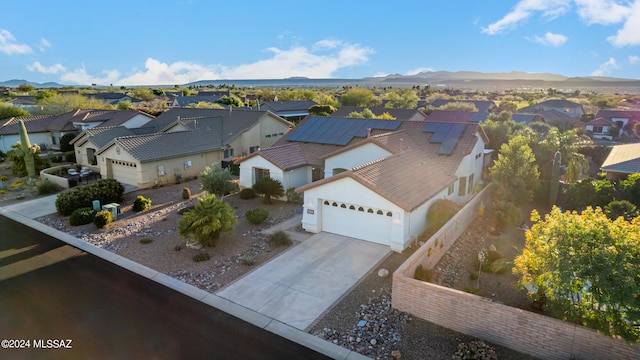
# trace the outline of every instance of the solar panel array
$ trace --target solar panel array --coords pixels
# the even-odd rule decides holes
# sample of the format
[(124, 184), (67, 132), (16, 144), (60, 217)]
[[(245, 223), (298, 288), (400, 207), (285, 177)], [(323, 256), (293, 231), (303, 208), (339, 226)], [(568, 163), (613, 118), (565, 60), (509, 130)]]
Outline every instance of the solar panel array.
[(367, 137), (367, 129), (392, 130), (397, 130), (401, 122), (393, 120), (363, 119), (320, 117), (312, 117), (302, 124), (289, 136), (287, 140), (292, 141), (326, 144), (346, 146), (354, 137)]
[(428, 123), (423, 127), (423, 132), (433, 133), (429, 140), (430, 143), (441, 143), (436, 153), (446, 155), (450, 155), (465, 129), (467, 124), (453, 123)]

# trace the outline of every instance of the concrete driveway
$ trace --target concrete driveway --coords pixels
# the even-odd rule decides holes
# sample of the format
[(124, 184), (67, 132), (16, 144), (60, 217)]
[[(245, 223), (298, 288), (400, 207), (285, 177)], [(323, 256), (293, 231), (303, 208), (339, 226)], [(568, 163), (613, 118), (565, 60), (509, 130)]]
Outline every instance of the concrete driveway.
[(391, 251), (389, 247), (356, 239), (328, 233), (319, 233), (245, 276), (217, 293), (221, 297), (301, 330), (305, 330), (325, 311), (370, 270), (385, 258)]

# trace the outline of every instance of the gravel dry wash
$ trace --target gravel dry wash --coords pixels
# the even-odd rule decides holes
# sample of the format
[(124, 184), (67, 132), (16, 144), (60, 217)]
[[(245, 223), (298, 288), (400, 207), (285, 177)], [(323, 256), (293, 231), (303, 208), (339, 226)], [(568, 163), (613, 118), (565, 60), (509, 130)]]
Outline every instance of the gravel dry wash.
[[(228, 196), (224, 198), (235, 211), (238, 222), (232, 234), (223, 234), (216, 247), (199, 249), (187, 247), (177, 228), (181, 216), (178, 211), (197, 202), (197, 197), (202, 195), (199, 182), (194, 180), (186, 183), (138, 191), (125, 195), (121, 207), (121, 213), (116, 220), (104, 229), (98, 229), (92, 224), (74, 227), (69, 226), (68, 218), (57, 215), (50, 215), (37, 220), (41, 222), (83, 240), (210, 292), (215, 292), (244, 274), (282, 252), (285, 248), (271, 248), (261, 230), (272, 225), (301, 213), (301, 206), (275, 201), (273, 205), (263, 205), (260, 198), (242, 200), (236, 195)], [(246, 210), (258, 207), (268, 208), (270, 215), (263, 225), (257, 226), (249, 223), (244, 216)], [(131, 208), (137, 194), (152, 199), (152, 207), (147, 211), (136, 213)], [(192, 259), (198, 252), (206, 252), (211, 256), (210, 261), (196, 262)], [(193, 195), (191, 200), (182, 200), (182, 191), (183, 187), (188, 187)], [(245, 256), (253, 257), (253, 265), (249, 266), (242, 263)], [(151, 238), (152, 243), (143, 244), (139, 241), (144, 238)]]

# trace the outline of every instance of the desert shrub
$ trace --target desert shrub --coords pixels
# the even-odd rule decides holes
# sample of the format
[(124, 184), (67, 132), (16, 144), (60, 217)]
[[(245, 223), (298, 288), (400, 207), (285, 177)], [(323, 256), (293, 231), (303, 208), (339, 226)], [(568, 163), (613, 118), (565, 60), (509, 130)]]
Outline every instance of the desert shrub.
[(504, 258), (500, 258), (495, 260), (491, 263), (490, 269), (489, 269), (491, 273), (498, 274), (504, 274), (511, 267), (511, 263)]
[(287, 202), (288, 202), (301, 205), (303, 202), (303, 196), (295, 191), (295, 188), (288, 188), (286, 192)]
[(473, 341), (468, 343), (460, 343), (458, 344), (456, 353), (452, 357), (452, 359), (457, 360), (473, 359), (482, 360), (497, 360), (498, 358), (497, 354), (493, 348), (488, 345), (483, 341)]
[(245, 254), (242, 259), (243, 264), (246, 265), (250, 266), (254, 264), (255, 263), (255, 259), (253, 255), (248, 253), (249, 254)]
[(65, 152), (64, 156), (66, 161), (69, 162), (75, 163), (76, 161), (76, 155), (74, 150), (69, 151)]
[(63, 152), (72, 152), (74, 149), (74, 145), (70, 144), (71, 140), (73, 140), (78, 134), (74, 132), (75, 133), (67, 133), (63, 135), (60, 139), (60, 150)]
[(256, 182), (253, 186), (253, 188), (258, 194), (262, 194), (264, 197), (263, 202), (266, 204), (271, 204), (271, 197), (279, 198), (285, 195), (285, 191), (283, 187), (281, 182), (277, 180), (267, 176), (262, 178)]
[(208, 253), (204, 252), (198, 252), (193, 258), (193, 259), (195, 262), (199, 262), (206, 261), (210, 259), (210, 255)]
[(267, 238), (269, 242), (270, 245), (275, 247), (288, 246), (292, 245), (292, 241), (290, 237), (286, 232), (282, 231), (277, 231), (277, 232), (270, 234)]
[(419, 264), (416, 268), (414, 272), (414, 278), (421, 281), (430, 282), (432, 278), (432, 272), (430, 268), (426, 268), (421, 265), (423, 264)]
[(151, 206), (151, 199), (146, 198), (142, 195), (138, 195), (134, 201), (132, 208), (132, 210), (138, 212), (148, 210)]
[(509, 226), (517, 224), (521, 217), (520, 211), (518, 207), (513, 203), (505, 200), (498, 199), (491, 202), (490, 211), (488, 212), (492, 215), (493, 225), (496, 231), (499, 231)]
[(182, 192), (182, 197), (184, 200), (188, 200), (191, 199), (191, 192), (189, 188), (185, 187)]
[(438, 199), (429, 208), (426, 218), (427, 222), (427, 229), (423, 235), (427, 239), (433, 235), (457, 213), (460, 207), (452, 201), (447, 199)]
[(84, 208), (79, 208), (73, 211), (69, 218), (69, 224), (72, 226), (76, 226), (88, 224), (93, 222), (96, 212), (92, 208), (86, 207)]
[(255, 225), (263, 223), (267, 218), (269, 214), (268, 210), (264, 208), (255, 208), (257, 209), (253, 209), (246, 211), (245, 215), (248, 221)]
[(179, 215), (183, 215), (187, 212), (193, 210), (195, 207), (196, 206), (192, 205), (180, 209), (178, 212)]
[(102, 210), (102, 211), (97, 212), (94, 217), (93, 222), (98, 228), (103, 228), (110, 224), (113, 220), (113, 216), (111, 211), (106, 210)]
[(252, 199), (256, 197), (257, 195), (254, 189), (250, 188), (245, 188), (241, 190), (239, 194), (240, 198), (244, 200), (248, 199)]
[(51, 194), (55, 193), (59, 190), (59, 186), (51, 181), (47, 179), (43, 181), (37, 186), (38, 194), (43, 195)]
[(500, 274), (505, 272), (509, 268), (510, 264), (509, 263), (500, 252), (498, 252), (493, 246), (488, 250), (484, 250), (484, 259), (481, 265), (479, 261), (475, 256), (474, 260), (475, 269), (480, 268), (482, 272), (491, 273), (496, 273)]
[(611, 202), (605, 206), (604, 211), (608, 218), (614, 221), (619, 217), (623, 217), (625, 220), (630, 221), (639, 215), (639, 212), (636, 206), (627, 200), (617, 200)]
[(148, 244), (154, 241), (152, 238), (143, 238), (138, 241), (142, 244)]

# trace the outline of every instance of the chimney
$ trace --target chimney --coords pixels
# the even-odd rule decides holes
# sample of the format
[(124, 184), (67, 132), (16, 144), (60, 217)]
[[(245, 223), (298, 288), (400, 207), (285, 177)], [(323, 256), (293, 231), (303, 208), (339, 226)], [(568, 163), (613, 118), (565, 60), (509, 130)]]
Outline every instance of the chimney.
[(367, 139), (371, 138), (371, 133), (372, 129), (371, 128), (367, 128)]

